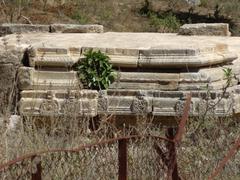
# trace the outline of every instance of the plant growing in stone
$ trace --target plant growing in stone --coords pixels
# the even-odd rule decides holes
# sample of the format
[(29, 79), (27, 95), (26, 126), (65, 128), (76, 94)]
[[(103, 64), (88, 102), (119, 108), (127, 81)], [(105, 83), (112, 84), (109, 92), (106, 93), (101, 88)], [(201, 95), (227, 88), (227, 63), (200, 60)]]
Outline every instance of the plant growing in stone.
[(112, 66), (109, 61), (110, 59), (109, 57), (100, 51), (96, 51), (90, 50), (84, 54), (85, 58), (75, 66), (78, 72), (80, 80), (81, 80), (91, 89), (98, 90), (107, 89), (112, 82), (114, 81), (115, 77), (114, 72), (112, 68)]
[(234, 78), (234, 73), (233, 73), (231, 68), (224, 68), (223, 71), (224, 71), (224, 75), (227, 81), (226, 84), (227, 87), (229, 87), (231, 83), (233, 78)]

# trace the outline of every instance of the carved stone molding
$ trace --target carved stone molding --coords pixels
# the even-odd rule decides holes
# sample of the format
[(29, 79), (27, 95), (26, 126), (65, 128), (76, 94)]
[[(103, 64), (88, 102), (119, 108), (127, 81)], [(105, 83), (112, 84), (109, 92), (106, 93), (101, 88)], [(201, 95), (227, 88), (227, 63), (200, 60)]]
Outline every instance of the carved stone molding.
[[(184, 100), (181, 100), (177, 101), (177, 102), (174, 109), (175, 109), (176, 115), (176, 117), (181, 117), (183, 115), (185, 104), (186, 101)], [(193, 104), (191, 101), (190, 108), (190, 114), (194, 113), (193, 112)]]
[(149, 105), (148, 101), (144, 98), (146, 96), (140, 92), (139, 93), (133, 101), (131, 107), (131, 111), (134, 113), (147, 113), (148, 109), (148, 105)]
[(39, 110), (41, 115), (55, 115), (59, 113), (59, 105), (57, 101), (55, 100), (44, 100), (40, 106)]
[(214, 101), (212, 100), (207, 101), (202, 99), (201, 98), (198, 104), (197, 105), (197, 109), (196, 107), (197, 112), (200, 116), (205, 115), (203, 116), (209, 115), (213, 116), (215, 113), (216, 105)]
[(76, 99), (69, 99), (71, 100), (66, 100), (63, 105), (61, 109), (61, 113), (63, 113), (65, 115), (71, 115), (69, 116), (79, 115), (81, 112), (82, 107), (80, 102)]
[(105, 96), (101, 96), (103, 97), (99, 97), (98, 102), (98, 111), (103, 111), (107, 112), (109, 104), (108, 102), (108, 98)]
[(19, 78), (19, 79), (18, 83), (21, 90), (28, 89), (30, 88), (31, 84), (31, 72), (32, 68), (25, 67), (21, 67), (18, 72)]

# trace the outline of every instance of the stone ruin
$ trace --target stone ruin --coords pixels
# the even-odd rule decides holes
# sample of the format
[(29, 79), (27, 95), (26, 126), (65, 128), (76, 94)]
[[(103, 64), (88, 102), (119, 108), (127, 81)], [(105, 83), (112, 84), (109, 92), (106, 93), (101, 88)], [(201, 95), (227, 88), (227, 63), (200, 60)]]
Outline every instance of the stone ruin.
[[(147, 115), (159, 119), (174, 118), (181, 115), (187, 93), (192, 93), (192, 99), (190, 111), (191, 117), (209, 113), (216, 117), (237, 116), (240, 112), (240, 91), (239, 87), (240, 69), (240, 63), (238, 57), (240, 53), (240, 38), (225, 36), (204, 36), (201, 30), (201, 36), (185, 36), (174, 34), (148, 33), (123, 33), (109, 32), (103, 33), (101, 29), (91, 33), (71, 33), (79, 29), (84, 29), (82, 25), (57, 25), (54, 32), (40, 32), (22, 33), (20, 42), (16, 44), (15, 35), (7, 35), (8, 43), (9, 48), (20, 49), (22, 64), (18, 70), (19, 79), (18, 84), (20, 93), (19, 106), (19, 113), (24, 116), (56, 116), (71, 115), (93, 117), (100, 115), (132, 116)], [(84, 57), (83, 53), (90, 49), (99, 50), (108, 55), (114, 68), (118, 73), (118, 77), (108, 90), (97, 91), (84, 88), (72, 66)], [(231, 83), (227, 84), (228, 78), (223, 70), (228, 68), (232, 72)], [(216, 35), (220, 35), (218, 30)], [(4, 66), (1, 63), (0, 68)]]

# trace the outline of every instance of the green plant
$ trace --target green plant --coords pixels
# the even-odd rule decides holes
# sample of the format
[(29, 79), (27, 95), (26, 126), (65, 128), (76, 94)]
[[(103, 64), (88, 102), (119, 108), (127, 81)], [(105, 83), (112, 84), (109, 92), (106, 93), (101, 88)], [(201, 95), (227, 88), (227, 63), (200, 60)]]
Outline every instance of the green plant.
[(85, 82), (90, 89), (100, 90), (103, 89), (107, 89), (112, 82), (114, 81), (115, 77), (114, 70), (113, 72), (112, 66), (109, 62), (110, 58), (106, 55), (101, 52), (102, 51), (96, 51), (90, 50), (85, 53), (85, 58), (76, 66), (80, 79), (84, 82)]
[(231, 68), (224, 68), (223, 71), (224, 71), (224, 75), (227, 81), (227, 86), (229, 86), (230, 85), (232, 80), (234, 77), (234, 75)]
[(145, 0), (143, 7), (139, 10), (140, 15), (145, 16), (146, 16), (151, 12), (150, 8), (150, 4), (149, 0)]
[(149, 17), (150, 17), (150, 25), (155, 28), (156, 31), (167, 32), (174, 32), (178, 30), (181, 25), (180, 21), (178, 20), (176, 16), (171, 13), (169, 13), (159, 16), (157, 15), (152, 13)]
[(79, 11), (75, 11), (72, 15), (71, 18), (75, 20), (80, 24), (86, 24), (89, 20), (87, 17), (81, 14), (80, 13)]

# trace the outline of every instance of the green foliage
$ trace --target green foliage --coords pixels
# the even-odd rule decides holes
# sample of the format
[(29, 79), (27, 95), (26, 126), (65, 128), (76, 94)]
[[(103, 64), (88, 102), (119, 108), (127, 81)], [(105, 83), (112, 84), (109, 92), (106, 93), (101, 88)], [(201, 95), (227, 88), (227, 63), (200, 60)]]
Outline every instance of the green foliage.
[(234, 74), (231, 68), (224, 68), (223, 71), (224, 71), (224, 75), (227, 81), (227, 87), (231, 84), (233, 77), (234, 79)]
[(81, 14), (80, 13), (79, 11), (75, 11), (71, 17), (71, 18), (75, 20), (80, 24), (85, 24), (89, 21), (87, 17)]
[(157, 31), (166, 32), (174, 32), (178, 30), (181, 25), (180, 21), (178, 20), (176, 16), (171, 13), (167, 13), (163, 15), (159, 16), (153, 13), (149, 15), (150, 19), (150, 25), (156, 29)]
[(112, 66), (109, 62), (110, 58), (106, 55), (99, 51), (96, 52), (92, 50), (90, 50), (85, 53), (85, 57), (76, 67), (77, 70), (80, 78), (83, 82), (85, 82), (90, 89), (99, 90), (103, 89), (107, 89), (112, 82), (114, 81), (115, 77), (114, 70), (113, 72)]
[(150, 4), (149, 0), (145, 0), (143, 7), (139, 10), (140, 15), (145, 16), (146, 16), (151, 12), (150, 8)]

